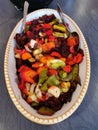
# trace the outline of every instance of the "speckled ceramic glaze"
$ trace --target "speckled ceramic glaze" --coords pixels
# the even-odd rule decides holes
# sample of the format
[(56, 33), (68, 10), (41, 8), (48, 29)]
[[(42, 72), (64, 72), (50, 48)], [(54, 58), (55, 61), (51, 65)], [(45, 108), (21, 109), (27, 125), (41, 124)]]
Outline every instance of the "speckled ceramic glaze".
[[(46, 116), (40, 115), (32, 108), (28, 105), (22, 97), (21, 94), (20, 90), (18, 88), (17, 81), (16, 68), (14, 54), (14, 50), (15, 42), (14, 37), (16, 33), (16, 32), (20, 32), (22, 20), (17, 24), (12, 33), (8, 41), (5, 54), (4, 65), (4, 70), (6, 85), (10, 96), (17, 109), (27, 118), (32, 121), (41, 124), (47, 124), (45, 125), (53, 124), (57, 123), (65, 119), (66, 119), (74, 113), (81, 103), (87, 91), (88, 86), (90, 77), (90, 59), (88, 47), (84, 37), (81, 31), (75, 22), (68, 16), (64, 14), (63, 15), (64, 17), (68, 23), (70, 27), (71, 31), (75, 31), (79, 34), (80, 40), (80, 46), (84, 51), (84, 58), (82, 63), (80, 64), (79, 73), (81, 80), (82, 85), (81, 86), (77, 86), (77, 88), (73, 95), (72, 100), (72, 101), (66, 104), (64, 104), (62, 108), (52, 116)], [(29, 21), (39, 17), (45, 14), (55, 14), (56, 17), (60, 18), (56, 10), (50, 9), (40, 9), (42, 10), (38, 10), (31, 13), (27, 16), (27, 21)]]

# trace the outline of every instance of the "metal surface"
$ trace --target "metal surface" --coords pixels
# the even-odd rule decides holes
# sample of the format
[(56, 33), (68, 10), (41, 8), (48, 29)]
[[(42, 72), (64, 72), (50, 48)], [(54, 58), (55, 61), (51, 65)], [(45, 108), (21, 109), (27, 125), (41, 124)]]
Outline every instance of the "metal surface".
[(57, 3), (57, 11), (60, 17), (62, 22), (66, 27), (68, 35), (70, 35), (70, 29), (66, 20), (64, 19), (63, 12), (59, 3)]
[(22, 32), (25, 26), (27, 13), (28, 13), (29, 4), (26, 0), (24, 3), (23, 15), (23, 19), (21, 29), (20, 33), (21, 32)]
[(57, 1), (61, 6), (62, 10), (68, 15), (78, 24), (86, 39), (90, 53), (91, 61), (91, 76), (89, 85), (87, 93), (82, 103), (75, 113), (66, 120), (60, 123), (53, 125), (48, 126), (36, 124), (30, 121), (20, 114), (20, 113), (13, 104), (9, 96), (6, 86), (4, 78), (4, 70), (3, 72), (4, 64), (3, 66), (4, 60), (4, 55), (7, 42), (10, 35), (14, 27), (17, 23), (22, 17), (22, 12), (16, 10), (13, 5), (9, 0), (0, 0), (0, 130), (51, 130), (80, 130), (97, 130), (98, 128), (98, 68), (97, 70), (98, 64), (98, 0), (54, 0), (49, 6), (49, 8), (55, 8), (56, 10)]

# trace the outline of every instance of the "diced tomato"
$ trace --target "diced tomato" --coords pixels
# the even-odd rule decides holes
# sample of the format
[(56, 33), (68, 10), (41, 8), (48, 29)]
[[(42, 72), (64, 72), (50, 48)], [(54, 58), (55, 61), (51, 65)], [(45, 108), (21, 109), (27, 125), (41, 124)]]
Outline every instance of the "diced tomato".
[(45, 66), (42, 66), (37, 69), (37, 73), (40, 74), (41, 74), (42, 70), (46, 68), (47, 68), (46, 64)]
[(73, 59), (75, 63), (80, 63), (83, 59), (83, 58), (82, 54), (78, 53), (75, 57), (74, 55), (74, 59)]
[(54, 57), (61, 58), (61, 55), (57, 52), (53, 51), (50, 55)]
[(57, 70), (53, 69), (49, 69), (48, 71), (48, 75), (58, 75), (58, 74)]
[(70, 73), (72, 71), (72, 67), (69, 65), (67, 65), (63, 67), (63, 71), (68, 72), (66, 73)]

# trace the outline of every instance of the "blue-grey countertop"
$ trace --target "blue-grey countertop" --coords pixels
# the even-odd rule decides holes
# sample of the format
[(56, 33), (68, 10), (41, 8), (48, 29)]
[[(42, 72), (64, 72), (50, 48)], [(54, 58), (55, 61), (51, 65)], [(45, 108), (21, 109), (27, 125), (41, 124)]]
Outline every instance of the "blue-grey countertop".
[(16, 24), (22, 17), (22, 12), (15, 9), (12, 3), (8, 0), (0, 0), (0, 130), (47, 130), (77, 130), (98, 130), (98, 0), (54, 0), (49, 6), (49, 8), (56, 8), (56, 5), (57, 1), (61, 5), (64, 12), (68, 15), (78, 24), (86, 39), (90, 53), (91, 63), (91, 76), (89, 85), (88, 90), (84, 99), (82, 103), (76, 111), (67, 119), (57, 124), (48, 126), (36, 124), (23, 117), (13, 104), (8, 93), (5, 82), (4, 77), (4, 55), (7, 42), (10, 35), (13, 29)]

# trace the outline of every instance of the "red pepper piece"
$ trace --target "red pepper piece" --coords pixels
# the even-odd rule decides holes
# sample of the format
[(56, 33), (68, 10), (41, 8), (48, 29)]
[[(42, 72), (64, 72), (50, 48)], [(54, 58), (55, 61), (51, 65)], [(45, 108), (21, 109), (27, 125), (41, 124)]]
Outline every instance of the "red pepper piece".
[(47, 36), (53, 35), (52, 34), (52, 30), (49, 30), (45, 32)]
[(44, 24), (43, 23), (43, 28), (45, 28), (50, 29), (51, 27), (52, 26), (48, 23)]
[(27, 97), (29, 94), (29, 93), (27, 89), (25, 87), (22, 91), (24, 95), (25, 94)]
[(28, 96), (26, 100), (26, 101), (28, 104), (32, 103), (32, 99)]
[(21, 81), (18, 85), (19, 89), (22, 90), (25, 88), (25, 82), (22, 78)]
[(21, 73), (20, 74), (21, 79), (22, 79), (26, 82), (34, 83), (33, 76), (34, 78), (37, 74), (38, 73), (26, 66), (21, 66), (19, 70), (17, 71)]
[(74, 47), (75, 46), (71, 46), (70, 48), (70, 52), (73, 53), (75, 52)]
[(50, 42), (55, 40), (55, 37), (51, 35), (50, 35), (48, 39), (49, 43)]
[(26, 25), (31, 25), (31, 21), (27, 21), (29, 22), (26, 22)]
[(75, 63), (80, 63), (83, 59), (83, 58), (82, 54), (78, 53), (75, 57), (74, 55), (74, 59), (73, 59)]
[(73, 57), (68, 57), (66, 60), (66, 64), (69, 65), (74, 65), (75, 63), (73, 59)]
[(53, 48), (55, 48), (55, 43), (53, 42), (49, 42), (44, 44), (43, 43), (42, 48), (43, 52), (48, 52)]
[(70, 73), (72, 71), (72, 67), (69, 65), (67, 65), (63, 67), (63, 71), (68, 72), (66, 73)]
[(24, 52), (21, 56), (22, 60), (26, 60), (32, 57), (32, 55), (28, 52)]
[(62, 56), (57, 52), (53, 51), (50, 55), (54, 57), (61, 58)]
[(21, 50), (16, 48), (14, 48), (14, 52), (17, 54), (20, 54), (21, 55), (27, 51), (25, 49)]
[(49, 77), (51, 75), (58, 75), (58, 72), (54, 69), (49, 69), (48, 72)]

